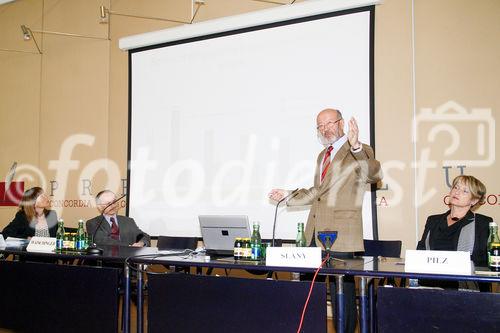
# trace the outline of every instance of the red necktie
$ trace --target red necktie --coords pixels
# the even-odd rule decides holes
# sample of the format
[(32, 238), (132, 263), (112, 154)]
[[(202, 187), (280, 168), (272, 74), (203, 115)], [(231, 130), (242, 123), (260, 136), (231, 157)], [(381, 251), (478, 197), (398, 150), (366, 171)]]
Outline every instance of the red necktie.
[(333, 146), (329, 146), (324, 156), (324, 158), (322, 164), (322, 171), (320, 181), (322, 183), (327, 172), (331, 162), (330, 159), (332, 149), (333, 151)]
[(111, 224), (111, 238), (116, 239), (114, 240), (119, 240), (119, 229), (114, 217), (112, 217), (110, 218)]

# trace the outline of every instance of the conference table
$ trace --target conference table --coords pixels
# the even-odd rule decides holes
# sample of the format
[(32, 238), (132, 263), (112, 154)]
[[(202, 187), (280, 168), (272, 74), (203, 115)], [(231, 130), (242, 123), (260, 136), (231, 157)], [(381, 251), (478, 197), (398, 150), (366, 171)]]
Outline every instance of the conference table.
[[(144, 281), (147, 274), (148, 332), (171, 331), (190, 331), (194, 328), (211, 331), (223, 328), (230, 331), (235, 327), (240, 331), (296, 331), (304, 305), (309, 293), (311, 282), (257, 278), (246, 278), (216, 274), (186, 274), (173, 269), (163, 272), (148, 270), (151, 265), (160, 265), (170, 268), (177, 267), (203, 269), (241, 270), (264, 275), (269, 272), (314, 273), (313, 268), (267, 266), (262, 262), (236, 261), (231, 258), (216, 258), (203, 255), (192, 255), (188, 251), (176, 250), (161, 251), (156, 248), (139, 248), (112, 246), (103, 246), (104, 253), (98, 256), (79, 253), (29, 253), (21, 248), (0, 249), (0, 253), (14, 260), (0, 260), (0, 278), (3, 288), (0, 309), (12, 307), (12, 311), (0, 311), (0, 325), (25, 323), (27, 318), (21, 314), (29, 313), (20, 306), (31, 306), (32, 311), (40, 310), (45, 318), (40, 319), (41, 325), (58, 323), (61, 329), (71, 327), (71, 331), (118, 331), (118, 307), (119, 291), (123, 291), (123, 332), (130, 332), (130, 303), (132, 290), (137, 294), (137, 333), (144, 330)], [(480, 269), (471, 275), (426, 274), (405, 272), (403, 259), (361, 257), (342, 261), (334, 260), (319, 271), (320, 275), (334, 277), (338, 283), (335, 296), (337, 304), (343, 305), (342, 282), (345, 276), (354, 276), (360, 280), (360, 332), (387, 331), (382, 321), (399, 316), (411, 323), (410, 313), (380, 314), (377, 328), (373, 319), (375, 310), (374, 295), (378, 297), (377, 303), (390, 302), (381, 309), (404, 310), (406, 305), (389, 303), (408, 296), (410, 304), (416, 299), (437, 299), (445, 302), (452, 299), (458, 304), (472, 302), (477, 308), (471, 315), (475, 316), (488, 310), (489, 321), (480, 324), (495, 328), (500, 322), (500, 294), (426, 290), (413, 290), (406, 288), (373, 288), (373, 282), (384, 277), (499, 283), (500, 276)], [(304, 332), (326, 332), (326, 284), (318, 281), (312, 290), (302, 326)], [(343, 307), (337, 306), (335, 315), (337, 332), (342, 332), (344, 318)], [(136, 283), (131, 291), (131, 271), (135, 271)], [(11, 305), (21, 299), (27, 299), (17, 307)]]

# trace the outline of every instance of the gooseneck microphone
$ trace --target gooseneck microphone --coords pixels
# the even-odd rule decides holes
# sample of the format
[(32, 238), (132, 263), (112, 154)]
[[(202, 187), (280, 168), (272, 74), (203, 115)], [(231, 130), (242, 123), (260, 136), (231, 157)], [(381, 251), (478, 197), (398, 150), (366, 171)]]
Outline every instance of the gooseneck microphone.
[(289, 198), (293, 198), (297, 193), (298, 195), (299, 188), (297, 188), (287, 195), (285, 196), (280, 200), (278, 202), (276, 205), (274, 219), (273, 225), (272, 240), (272, 245), (274, 248), (275, 244), (275, 231), (277, 219), (277, 214), (279, 205), (284, 201)]
[(92, 245), (87, 248), (87, 254), (97, 255), (101, 255), (103, 252), (103, 250), (97, 246), (94, 240), (98, 229), (100, 228), (104, 220), (105, 220), (104, 215), (107, 209), (119, 201), (126, 197), (126, 194), (124, 194), (107, 205), (106, 206), (102, 211), (100, 216), (99, 221), (92, 235)]

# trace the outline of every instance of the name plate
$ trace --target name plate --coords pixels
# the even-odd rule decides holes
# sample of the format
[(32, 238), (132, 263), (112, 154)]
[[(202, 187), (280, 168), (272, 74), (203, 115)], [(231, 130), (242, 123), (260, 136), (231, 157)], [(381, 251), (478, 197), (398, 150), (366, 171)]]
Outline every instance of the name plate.
[(471, 275), (473, 271), (473, 267), (470, 258), (470, 253), (466, 251), (437, 251), (415, 250), (406, 250), (405, 259), (405, 272), (426, 273), (452, 274), (463, 275)]
[(266, 249), (266, 266), (292, 267), (315, 268), (320, 266), (322, 262), (321, 253), (321, 247), (270, 247)]
[(55, 251), (56, 247), (56, 238), (40, 237), (32, 237), (26, 249), (29, 252), (37, 252), (50, 253)]

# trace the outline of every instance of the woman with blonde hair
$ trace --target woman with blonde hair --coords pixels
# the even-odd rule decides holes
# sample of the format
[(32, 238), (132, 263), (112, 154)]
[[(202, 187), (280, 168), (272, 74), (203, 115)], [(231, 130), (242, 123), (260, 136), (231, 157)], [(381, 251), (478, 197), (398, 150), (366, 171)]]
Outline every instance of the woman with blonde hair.
[(473, 176), (462, 175), (457, 177), (453, 181), (448, 204), (449, 210), (442, 214), (429, 216), (426, 223), (423, 235), (417, 246), (417, 250), (436, 250), (459, 251), (467, 251), (471, 254), (471, 258), (476, 266), (487, 266), (487, 243), (489, 232), (489, 224), (492, 220), (491, 217), (475, 213), (475, 212), (484, 201), (486, 192), (486, 188), (483, 183)]
[(34, 187), (25, 191), (19, 205), (19, 209), (14, 218), (3, 230), (2, 233), (4, 237), (30, 238), (34, 236), (47, 237), (55, 237), (57, 228), (57, 216), (56, 212), (50, 209), (50, 203), (48, 198), (41, 187)]

